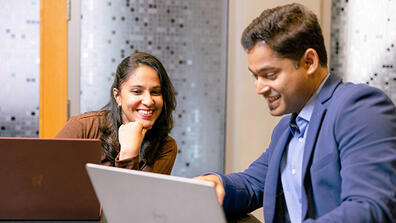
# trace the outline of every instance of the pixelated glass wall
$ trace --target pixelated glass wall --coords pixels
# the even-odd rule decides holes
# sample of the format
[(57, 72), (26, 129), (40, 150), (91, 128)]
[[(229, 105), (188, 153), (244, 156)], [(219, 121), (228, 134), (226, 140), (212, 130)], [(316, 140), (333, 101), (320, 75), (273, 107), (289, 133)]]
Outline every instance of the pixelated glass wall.
[(227, 26), (228, 2), (224, 0), (117, 0), (110, 1), (81, 0), (81, 112), (85, 112), (99, 109), (107, 103), (110, 97), (110, 89), (116, 68), (122, 59), (135, 52), (141, 51), (150, 53), (160, 59), (167, 71), (177, 91), (177, 108), (174, 114), (175, 126), (171, 133), (172, 137), (176, 139), (179, 151), (172, 174), (184, 176), (195, 176), (209, 170), (223, 172), (224, 166), (226, 90)]
[(359, 83), (365, 83), (382, 89), (396, 104), (396, 4), (396, 0), (383, 0), (379, 1), (365, 0), (333, 0), (332, 5), (331, 51), (331, 70), (344, 77), (344, 80)]
[(0, 13), (0, 74), (2, 83), (0, 89), (0, 136), (38, 137), (39, 107), (39, 60), (40, 56), (39, 49), (40, 21), (40, 0), (15, 0), (11, 1), (5, 0), (0, 0), (0, 4), (1, 8)]

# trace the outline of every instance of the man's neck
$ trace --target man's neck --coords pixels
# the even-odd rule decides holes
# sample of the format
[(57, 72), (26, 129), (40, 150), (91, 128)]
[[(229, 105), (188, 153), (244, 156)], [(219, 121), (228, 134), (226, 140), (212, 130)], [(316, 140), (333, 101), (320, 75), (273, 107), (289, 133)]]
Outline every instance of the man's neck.
[(311, 92), (306, 95), (306, 99), (304, 105), (298, 110), (297, 114), (301, 113), (300, 112), (313, 95), (317, 90), (320, 86), (325, 78), (326, 78), (328, 74), (328, 70), (327, 67), (322, 67), (322, 66), (318, 68), (318, 70), (312, 75), (311, 86), (312, 86), (310, 91)]
[(328, 69), (329, 68), (320, 66), (317, 71), (317, 73), (313, 76), (314, 80), (313, 79), (314, 84), (313, 86), (313, 90), (312, 94), (318, 89), (321, 84), (328, 74)]

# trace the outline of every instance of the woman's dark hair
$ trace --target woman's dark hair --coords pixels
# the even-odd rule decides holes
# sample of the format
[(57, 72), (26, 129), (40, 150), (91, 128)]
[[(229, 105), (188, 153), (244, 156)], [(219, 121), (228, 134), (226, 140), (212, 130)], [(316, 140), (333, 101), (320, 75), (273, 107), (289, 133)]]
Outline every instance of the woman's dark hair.
[(174, 88), (165, 69), (159, 60), (155, 57), (147, 53), (139, 52), (126, 58), (118, 65), (113, 83), (110, 90), (110, 102), (101, 109), (107, 113), (108, 121), (109, 122), (101, 127), (101, 139), (104, 152), (109, 160), (113, 163), (120, 150), (120, 147), (118, 135), (118, 130), (122, 123), (122, 112), (113, 95), (113, 87), (121, 91), (120, 87), (140, 65), (146, 65), (152, 68), (156, 71), (160, 81), (162, 97), (163, 97), (163, 107), (161, 112), (151, 129), (147, 131), (143, 140), (139, 155), (144, 162), (148, 165), (151, 165), (157, 156), (159, 151), (159, 147), (164, 141), (173, 127), (173, 122), (172, 113), (175, 109), (176, 105), (176, 101)]
[(244, 31), (241, 39), (241, 43), (245, 50), (250, 51), (258, 41), (263, 41), (281, 57), (291, 59), (297, 62), (299, 62), (307, 49), (312, 48), (317, 52), (321, 66), (327, 66), (327, 55), (324, 43), (322, 32), (316, 16), (313, 12), (307, 9), (301, 4), (294, 3), (282, 6), (281, 6), (263, 11), (260, 16), (253, 20), (249, 26)]

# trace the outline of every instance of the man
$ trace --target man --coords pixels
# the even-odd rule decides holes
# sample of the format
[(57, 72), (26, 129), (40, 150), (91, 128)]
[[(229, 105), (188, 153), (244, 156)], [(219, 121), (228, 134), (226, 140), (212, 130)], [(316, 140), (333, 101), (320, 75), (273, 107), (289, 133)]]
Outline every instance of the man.
[(271, 142), (267, 150), (242, 173), (220, 174), (213, 174), (197, 177), (199, 179), (214, 182), (219, 201), (223, 206), (227, 215), (237, 215), (247, 213), (263, 206), (265, 222), (396, 222), (396, 114), (395, 107), (389, 98), (380, 90), (361, 84), (343, 83), (341, 79), (328, 71), (326, 51), (320, 26), (315, 15), (300, 4), (290, 4), (266, 10), (247, 27), (242, 36), (242, 44), (248, 54), (248, 66), (255, 79), (256, 92), (265, 98), (271, 115), (277, 116), (289, 114), (280, 121), (273, 131)]

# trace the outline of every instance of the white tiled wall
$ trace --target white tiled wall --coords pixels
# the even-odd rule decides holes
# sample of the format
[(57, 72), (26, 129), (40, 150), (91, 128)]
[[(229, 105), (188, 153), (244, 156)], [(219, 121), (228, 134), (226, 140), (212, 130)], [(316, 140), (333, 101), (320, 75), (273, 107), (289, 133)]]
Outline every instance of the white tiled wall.
[(0, 0), (0, 75), (1, 79), (0, 90), (0, 136), (15, 136), (38, 137), (39, 99), (39, 71), (40, 55), (39, 50), (40, 20), (40, 9), (39, 0), (15, 0), (11, 1), (5, 0)]
[(195, 176), (209, 170), (223, 172), (224, 168), (224, 154), (225, 134), (227, 35), (227, 19), (228, 9), (226, 0), (163, 0), (159, 1), (153, 0), (144, 1), (122, 0), (105, 1), (89, 0), (81, 0), (81, 98), (80, 104), (81, 112), (99, 109), (107, 103), (110, 97), (110, 88), (116, 68), (122, 59), (137, 51), (148, 52), (159, 58), (166, 69), (177, 91), (177, 108), (174, 114), (175, 126), (171, 134), (176, 139), (179, 151), (172, 175)]

